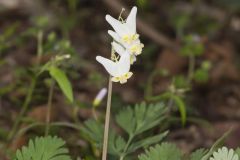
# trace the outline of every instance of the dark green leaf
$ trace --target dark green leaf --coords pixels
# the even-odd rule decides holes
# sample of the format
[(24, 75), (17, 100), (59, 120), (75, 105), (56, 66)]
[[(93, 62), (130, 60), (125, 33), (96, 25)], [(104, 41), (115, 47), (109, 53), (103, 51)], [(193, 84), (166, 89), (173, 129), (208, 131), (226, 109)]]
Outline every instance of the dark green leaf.
[(201, 160), (203, 156), (207, 153), (207, 150), (205, 149), (199, 149), (197, 150), (190, 155), (190, 160)]
[(26, 147), (22, 147), (22, 149), (21, 150), (17, 150), (15, 160), (71, 160), (70, 156), (68, 154), (68, 149), (64, 147), (65, 143), (62, 139), (55, 137), (47, 136), (49, 137), (36, 137), (34, 141), (30, 140), (29, 145)]
[(168, 131), (167, 131), (163, 133), (161, 133), (159, 134), (151, 137), (145, 138), (139, 141), (134, 143), (129, 147), (128, 152), (129, 153), (136, 151), (136, 150), (141, 148), (143, 147), (147, 147), (153, 144), (159, 143), (168, 133)]
[(181, 117), (182, 125), (185, 125), (186, 121), (186, 107), (184, 101), (178, 96), (173, 95), (172, 97), (174, 101), (179, 109), (179, 110)]
[(146, 105), (145, 103), (143, 103), (135, 105), (134, 109), (133, 109), (129, 107), (123, 110), (116, 116), (116, 120), (119, 126), (120, 126), (130, 135), (137, 135), (156, 126), (157, 125), (165, 118), (164, 113), (166, 112), (166, 108), (165, 107), (162, 103)]
[(49, 70), (50, 75), (56, 80), (59, 86), (64, 94), (68, 99), (71, 102), (73, 102), (73, 93), (71, 84), (69, 80), (64, 72), (58, 68), (54, 66), (51, 66)]
[(162, 143), (161, 145), (157, 145), (154, 147), (150, 147), (148, 151), (147, 149), (145, 152), (146, 153), (139, 156), (139, 160), (180, 160), (182, 155), (180, 150), (176, 147), (176, 145), (168, 143)]

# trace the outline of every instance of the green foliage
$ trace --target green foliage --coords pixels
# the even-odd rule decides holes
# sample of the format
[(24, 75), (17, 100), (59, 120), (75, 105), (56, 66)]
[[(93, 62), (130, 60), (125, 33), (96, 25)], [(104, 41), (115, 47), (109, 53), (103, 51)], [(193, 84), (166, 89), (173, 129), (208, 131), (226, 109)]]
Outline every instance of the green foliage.
[(44, 29), (44, 28), (48, 27), (49, 23), (49, 17), (45, 16), (36, 16), (38, 17), (34, 17), (33, 22), (35, 23), (36, 27), (40, 29)]
[(191, 16), (189, 13), (186, 13), (177, 11), (173, 11), (171, 15), (171, 19), (170, 20), (172, 21), (170, 21), (172, 25), (175, 29), (177, 33), (177, 34), (179, 37), (183, 36), (183, 33), (185, 29), (189, 24)]
[(189, 87), (189, 83), (187, 81), (186, 77), (182, 75), (178, 75), (174, 77), (174, 79), (173, 84), (176, 89), (188, 89)]
[(205, 149), (199, 149), (197, 150), (190, 155), (190, 160), (201, 160), (203, 156), (207, 153), (207, 150)]
[(14, 37), (14, 34), (16, 34), (16, 31), (19, 26), (19, 23), (15, 23), (9, 26), (1, 33), (0, 38), (0, 55), (3, 54), (1, 53), (11, 47), (12, 43), (8, 41), (13, 37)]
[(182, 125), (185, 125), (187, 117), (186, 107), (185, 103), (181, 97), (179, 96), (173, 95), (172, 98), (174, 102), (175, 102), (177, 107), (178, 107), (181, 117), (181, 119)]
[(110, 132), (109, 140), (108, 147), (109, 145), (108, 153), (113, 155), (117, 155), (120, 156), (122, 152), (124, 152), (125, 147), (127, 142), (126, 142), (124, 138), (120, 136), (115, 134), (115, 132), (111, 131)]
[(128, 153), (136, 151), (138, 149), (143, 148), (141, 147), (146, 147), (156, 143), (156, 142), (160, 142), (163, 138), (167, 136), (168, 132), (168, 131), (161, 133), (154, 136), (145, 138), (136, 142), (131, 145), (130, 146), (128, 150)]
[(208, 81), (209, 77), (208, 71), (200, 68), (201, 69), (197, 69), (194, 73), (194, 80), (198, 82), (203, 83)]
[(36, 140), (30, 140), (30, 141), (27, 147), (24, 147), (16, 152), (16, 158), (13, 160), (71, 160), (70, 156), (68, 154), (68, 149), (64, 147), (65, 143), (62, 139), (55, 137), (47, 136), (49, 137), (38, 137), (34, 139)]
[(194, 73), (194, 77), (193, 77), (195, 81), (202, 83), (207, 82), (209, 78), (209, 71), (211, 67), (211, 63), (209, 61), (205, 61), (201, 64), (200, 68), (196, 69)]
[(82, 134), (91, 142), (93, 143), (95, 147), (100, 148), (101, 148), (102, 144), (103, 137), (103, 133), (104, 129), (102, 124), (99, 122), (95, 120), (91, 119), (84, 122), (84, 126), (81, 129)]
[(73, 93), (71, 84), (66, 75), (62, 70), (54, 66), (52, 66), (49, 68), (49, 72), (53, 79), (55, 79), (63, 92), (70, 102), (73, 102)]
[(169, 143), (162, 143), (161, 145), (157, 145), (154, 147), (150, 147), (150, 149), (145, 151), (145, 154), (143, 154), (139, 156), (139, 160), (171, 160), (180, 160), (182, 155), (180, 150), (176, 147), (176, 145)]
[(197, 36), (193, 35), (188, 35), (183, 38), (183, 45), (180, 50), (180, 54), (184, 56), (199, 56), (203, 54), (204, 50), (204, 45), (199, 41)]
[[(124, 157), (133, 152), (144, 147), (147, 147), (153, 144), (160, 142), (168, 133), (167, 131), (156, 135), (148, 135), (150, 134), (145, 135), (144, 132), (160, 124), (165, 118), (164, 114), (166, 113), (166, 107), (162, 103), (154, 104), (147, 105), (145, 102), (140, 104), (136, 104), (134, 108), (128, 107), (119, 112), (116, 116), (116, 121), (119, 126), (128, 134), (127, 138), (116, 134), (115, 130), (110, 130), (109, 137), (108, 148), (108, 153), (116, 157)], [(99, 122), (95, 120), (89, 120), (84, 123), (84, 125), (81, 130), (83, 135), (89, 140), (94, 147), (101, 149), (102, 145), (103, 135), (103, 125)], [(140, 137), (141, 134), (141, 139)]]
[(129, 107), (121, 111), (116, 117), (116, 120), (119, 126), (120, 126), (130, 135), (137, 135), (159, 124), (164, 118), (164, 114), (166, 110), (166, 109), (162, 103), (159, 103), (155, 105), (154, 104), (146, 105), (146, 103), (140, 103), (142, 104), (137, 104), (133, 110), (131, 107)]

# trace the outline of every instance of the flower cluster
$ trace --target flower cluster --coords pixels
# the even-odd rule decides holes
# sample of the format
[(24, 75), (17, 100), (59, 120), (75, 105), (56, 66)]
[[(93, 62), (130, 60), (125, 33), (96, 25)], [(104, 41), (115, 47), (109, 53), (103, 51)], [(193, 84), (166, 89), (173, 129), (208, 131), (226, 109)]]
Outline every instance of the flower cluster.
[(129, 15), (126, 20), (119, 18), (121, 20), (118, 20), (114, 18), (109, 15), (106, 15), (106, 21), (112, 26), (113, 30), (109, 30), (108, 33), (113, 39), (112, 46), (114, 53), (112, 53), (111, 60), (97, 55), (96, 59), (98, 62), (102, 64), (107, 71), (112, 77), (111, 81), (116, 82), (120, 82), (121, 84), (126, 83), (128, 79), (132, 76), (133, 72), (130, 72), (130, 67), (136, 60), (136, 56), (140, 55), (144, 46), (141, 42), (139, 38), (139, 34), (137, 34), (136, 29), (136, 20), (137, 8), (133, 7)]

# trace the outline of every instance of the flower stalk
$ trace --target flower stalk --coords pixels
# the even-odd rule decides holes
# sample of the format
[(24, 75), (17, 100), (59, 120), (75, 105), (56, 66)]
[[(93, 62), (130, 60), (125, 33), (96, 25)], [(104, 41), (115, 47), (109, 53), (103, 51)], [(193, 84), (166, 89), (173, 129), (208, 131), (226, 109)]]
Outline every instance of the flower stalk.
[[(108, 33), (113, 39), (112, 46), (111, 58), (109, 59), (101, 56), (97, 56), (96, 59), (106, 70), (110, 74), (108, 85), (108, 93), (106, 113), (105, 120), (104, 132), (103, 143), (102, 160), (107, 160), (108, 140), (109, 135), (110, 115), (111, 109), (112, 87), (112, 82), (118, 82), (122, 84), (126, 83), (128, 79), (132, 77), (133, 73), (130, 70), (132, 64), (136, 61), (136, 57), (142, 53), (142, 48), (145, 46), (141, 42), (138, 35), (136, 31), (136, 21), (137, 7), (133, 7), (126, 20), (122, 19), (121, 15), (124, 10), (122, 10), (118, 19), (116, 19), (109, 15), (106, 15), (105, 20), (112, 26), (113, 30), (109, 30)], [(126, 151), (131, 141), (131, 138), (126, 146), (124, 153)], [(121, 159), (125, 158), (126, 153), (121, 154)]]
[(109, 129), (110, 120), (111, 108), (112, 91), (112, 84), (111, 75), (109, 78), (108, 86), (108, 90), (107, 105), (106, 111), (105, 122), (104, 130), (103, 145), (102, 156), (102, 160), (107, 160), (107, 155), (108, 145)]

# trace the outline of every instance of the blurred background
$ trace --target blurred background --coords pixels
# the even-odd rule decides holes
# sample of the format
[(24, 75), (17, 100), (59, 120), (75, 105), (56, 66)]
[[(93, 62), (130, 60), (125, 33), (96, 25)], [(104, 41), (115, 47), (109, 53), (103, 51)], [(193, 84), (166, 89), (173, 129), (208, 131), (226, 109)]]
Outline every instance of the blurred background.
[[(56, 86), (53, 101), (52, 121), (81, 122), (93, 117), (92, 110), (92, 103), (99, 90), (107, 86), (108, 75), (102, 66), (96, 62), (95, 58), (97, 54), (106, 57), (110, 56), (112, 38), (106, 33), (111, 27), (105, 20), (105, 15), (109, 14), (116, 18), (124, 7), (123, 18), (134, 5), (138, 7), (138, 16), (137, 28), (141, 40), (145, 47), (142, 53), (132, 68), (133, 76), (125, 85), (113, 84), (113, 115), (125, 106), (130, 105), (144, 101), (149, 102), (158, 102), (162, 99), (154, 97), (172, 90), (182, 98), (187, 112), (187, 122), (185, 126), (181, 126), (181, 119), (177, 108), (173, 108), (173, 114), (176, 118), (171, 122), (168, 140), (176, 143), (186, 154), (197, 147), (209, 147), (218, 138), (231, 127), (235, 129), (226, 142), (229, 147), (235, 147), (240, 145), (239, 139), (240, 129), (240, 54), (240, 0), (234, 0), (149, 0), (50, 0), (0, 0), (0, 139), (2, 148), (0, 152), (0, 159), (7, 159), (8, 154), (25, 144), (33, 136), (42, 134), (42, 127), (29, 130), (21, 136), (16, 138), (10, 143), (6, 141), (6, 137), (20, 111), (27, 93), (33, 73), (33, 67), (38, 61), (37, 57), (39, 38), (41, 38), (43, 55), (39, 63), (44, 66), (53, 56), (60, 54), (71, 54), (71, 59), (65, 61), (62, 65), (73, 86), (75, 101), (74, 105), (67, 102), (60, 90)], [(32, 122), (45, 122), (49, 83), (48, 73), (39, 76), (28, 110), (20, 127), (25, 127)], [(56, 132), (66, 140), (73, 156), (79, 156), (87, 154), (86, 141), (70, 129), (63, 129)], [(106, 97), (96, 110), (96, 114), (103, 119), (105, 111)]]

